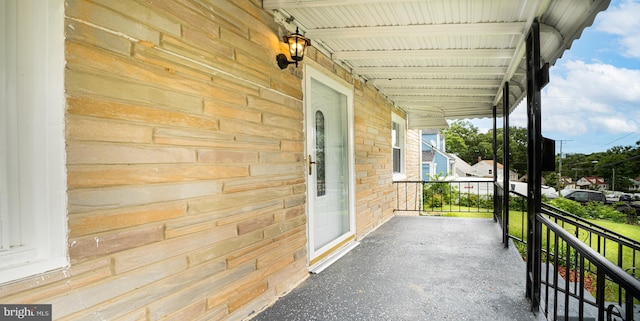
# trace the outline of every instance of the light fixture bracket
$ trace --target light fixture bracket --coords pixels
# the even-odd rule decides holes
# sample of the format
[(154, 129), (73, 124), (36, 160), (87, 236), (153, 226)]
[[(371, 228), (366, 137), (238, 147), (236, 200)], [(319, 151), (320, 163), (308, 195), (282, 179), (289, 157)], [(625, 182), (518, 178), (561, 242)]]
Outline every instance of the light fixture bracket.
[(295, 63), (297, 68), (297, 61), (289, 61), (286, 55), (281, 53), (277, 55), (276, 58), (277, 63), (280, 68), (280, 69), (284, 69), (288, 67), (289, 64)]
[(296, 67), (298, 66), (298, 62), (303, 60), (306, 49), (306, 47), (310, 45), (310, 40), (300, 34), (298, 29), (296, 26), (296, 32), (290, 35), (283, 37), (284, 42), (287, 43), (292, 61), (288, 60), (286, 55), (281, 53), (276, 56), (276, 60), (278, 65), (281, 69), (285, 69), (290, 64), (295, 63)]

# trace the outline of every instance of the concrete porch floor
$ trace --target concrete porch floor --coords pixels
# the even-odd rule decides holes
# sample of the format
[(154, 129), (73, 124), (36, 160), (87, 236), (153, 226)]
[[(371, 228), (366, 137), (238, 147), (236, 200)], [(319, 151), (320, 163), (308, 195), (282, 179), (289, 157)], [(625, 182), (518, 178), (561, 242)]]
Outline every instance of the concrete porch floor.
[(253, 320), (305, 321), (316, 320), (337, 320), (341, 321), (372, 320), (539, 320), (529, 310), (529, 304), (525, 297), (525, 264), (513, 246), (508, 249), (502, 248), (500, 226), (491, 219), (478, 219), (396, 216), (363, 239), (360, 245), (320, 273), (312, 275), (299, 286), (280, 299), (272, 306), (255, 316)]

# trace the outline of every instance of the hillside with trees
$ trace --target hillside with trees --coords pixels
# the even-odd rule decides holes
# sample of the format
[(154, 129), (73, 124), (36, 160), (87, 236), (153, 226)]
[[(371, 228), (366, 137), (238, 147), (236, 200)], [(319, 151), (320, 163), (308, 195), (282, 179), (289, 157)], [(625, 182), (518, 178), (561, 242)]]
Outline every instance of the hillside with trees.
[[(640, 140), (634, 146), (616, 146), (604, 152), (588, 154), (566, 154), (562, 161), (562, 176), (570, 178), (574, 181), (585, 176), (595, 176), (604, 177), (609, 186), (614, 185), (616, 191), (627, 191), (631, 186), (631, 180), (640, 176)], [(475, 164), (479, 158), (486, 159), (493, 159), (493, 130), (483, 133), (469, 121), (456, 121), (448, 128), (440, 130), (446, 140), (446, 152), (457, 155), (469, 164)], [(527, 163), (527, 129), (522, 127), (509, 127), (510, 141), (510, 169), (516, 171), (520, 177), (526, 173)], [(556, 172), (543, 172), (547, 185), (557, 186), (559, 155), (556, 155)], [(502, 143), (503, 139), (503, 129), (499, 127), (496, 131), (498, 144), (498, 150), (497, 159), (499, 163), (503, 163)]]

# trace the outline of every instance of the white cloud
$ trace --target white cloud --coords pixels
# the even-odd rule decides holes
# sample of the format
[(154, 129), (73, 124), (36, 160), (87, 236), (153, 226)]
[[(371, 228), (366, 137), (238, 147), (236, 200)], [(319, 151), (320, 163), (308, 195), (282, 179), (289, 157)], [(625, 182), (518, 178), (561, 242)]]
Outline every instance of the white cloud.
[(552, 131), (574, 136), (589, 133), (603, 133), (612, 134), (634, 132), (640, 131), (640, 97), (640, 70), (621, 68), (606, 64), (598, 63), (589, 64), (582, 61), (569, 61), (556, 65), (557, 70), (552, 69), (551, 82), (543, 92), (543, 107), (542, 111), (543, 119), (543, 131)]
[(597, 30), (620, 37), (619, 41), (622, 48), (621, 53), (625, 56), (635, 58), (640, 58), (640, 33), (637, 31), (640, 30), (640, 1), (629, 0), (625, 0), (617, 7), (611, 7), (599, 14), (599, 22), (596, 26)]

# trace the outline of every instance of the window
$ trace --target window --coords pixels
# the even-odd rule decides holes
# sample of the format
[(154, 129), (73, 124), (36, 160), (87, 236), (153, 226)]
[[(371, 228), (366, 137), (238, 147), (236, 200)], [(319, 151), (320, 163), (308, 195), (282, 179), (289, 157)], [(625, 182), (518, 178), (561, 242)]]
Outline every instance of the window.
[(0, 3), (0, 186), (0, 284), (9, 281), (48, 271), (68, 265), (66, 237), (66, 195), (64, 141), (64, 77), (64, 47), (63, 22), (64, 6), (62, 0), (5, 0)]
[(405, 167), (405, 134), (406, 128), (404, 119), (403, 119), (394, 113), (392, 113), (392, 147), (393, 169), (393, 180), (400, 180), (406, 178)]

